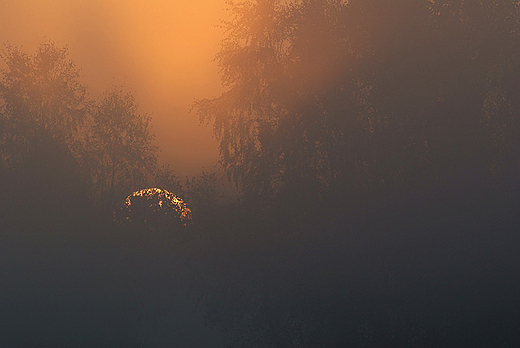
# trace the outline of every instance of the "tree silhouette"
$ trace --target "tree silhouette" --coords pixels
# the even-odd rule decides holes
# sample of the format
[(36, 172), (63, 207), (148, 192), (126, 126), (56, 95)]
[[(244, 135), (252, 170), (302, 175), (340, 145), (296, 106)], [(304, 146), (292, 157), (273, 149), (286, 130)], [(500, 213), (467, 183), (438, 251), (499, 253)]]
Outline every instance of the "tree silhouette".
[[(196, 101), (195, 106), (202, 121), (211, 123), (220, 145), (221, 164), (245, 192), (241, 212), (214, 233), (214, 267), (207, 273), (208, 283), (218, 288), (207, 297), (212, 318), (235, 331), (236, 346), (358, 346), (364, 344), (380, 346), (447, 345), (458, 345), (440, 335), (446, 329), (441, 320), (431, 322), (423, 315), (397, 306), (406, 302), (407, 284), (422, 287), (422, 306), (437, 318), (456, 317), (470, 327), (466, 333), (456, 337), (469, 337), (478, 325), (470, 322), (468, 313), (440, 312), (424, 303), (435, 290), (425, 288), (435, 282), (428, 272), (448, 257), (446, 274), (473, 257), (492, 267), (465, 248), (505, 235), (497, 217), (508, 215), (509, 228), (514, 225), (511, 211), (498, 214), (494, 207), (506, 189), (516, 193), (505, 195), (503, 206), (517, 206), (519, 145), (518, 100), (520, 9), (516, 1), (473, 1), (360, 0), (344, 1), (324, 0), (284, 1), (253, 0), (230, 2), (231, 20), (224, 23), (226, 34), (217, 57), (226, 91), (216, 98)], [(509, 170), (513, 173), (504, 184), (499, 173)], [(447, 294), (441, 280), (437, 293)], [(453, 284), (464, 290), (465, 285), (453, 279)], [(463, 278), (469, 273), (453, 271)]]
[[(6, 45), (2, 57), (6, 65), (0, 84), (0, 127), (0, 155), (2, 166), (17, 181), (34, 182), (27, 187), (52, 187), (71, 192), (84, 192), (90, 186), (92, 196), (103, 208), (114, 208), (115, 204), (133, 190), (143, 186), (155, 172), (157, 148), (152, 144), (154, 136), (149, 129), (150, 118), (138, 113), (138, 106), (133, 96), (114, 85), (103, 95), (97, 104), (88, 99), (86, 89), (80, 82), (79, 70), (70, 58), (66, 47), (61, 48), (52, 42), (43, 42), (31, 56), (15, 46)], [(25, 186), (21, 182), (15, 186)]]
[(43, 42), (32, 55), (25, 53), (18, 47), (6, 44), (2, 57), (6, 65), (0, 83), (0, 97), (3, 101), (1, 110), (3, 131), (2, 144), (2, 158), (8, 165), (15, 165), (20, 162), (24, 152), (34, 148), (39, 139), (47, 137), (59, 144), (67, 147), (72, 153), (77, 154), (80, 146), (79, 133), (87, 116), (90, 104), (86, 96), (86, 90), (79, 80), (79, 71), (69, 56), (67, 48), (62, 48), (51, 42)]
[[(84, 126), (90, 107), (90, 103), (86, 96), (86, 90), (80, 81), (79, 70), (70, 58), (66, 47), (59, 47), (51, 42), (42, 42), (33, 54), (25, 53), (20, 47), (6, 45), (1, 56), (5, 64), (0, 81), (0, 169), (2, 176), (0, 184), (4, 193), (3, 203), (7, 205), (6, 212), (11, 211), (12, 218), (20, 217), (28, 205), (35, 209), (35, 216), (40, 216), (44, 220), (61, 215), (75, 207), (87, 193), (88, 182), (80, 170), (79, 159), (83, 144), (81, 140)], [(34, 198), (27, 201), (28, 195)]]
[(127, 193), (145, 184), (155, 172), (157, 160), (156, 156), (157, 148), (152, 144), (154, 136), (149, 127), (150, 117), (138, 114), (138, 106), (133, 95), (120, 88), (114, 86), (104, 94), (94, 110), (87, 138), (87, 164), (91, 171), (95, 194), (104, 207), (115, 208), (116, 203), (125, 197)]
[(517, 144), (514, 96), (517, 86), (509, 79), (518, 72), (518, 6), (513, 1), (502, 4), (491, 0), (478, 3), (447, 1), (313, 1), (291, 2), (259, 1), (231, 2), (232, 20), (224, 23), (227, 33), (217, 57), (222, 73), (222, 80), (227, 89), (220, 97), (197, 101), (195, 105), (203, 121), (213, 122), (215, 133), (220, 142), (221, 161), (232, 177), (248, 191), (260, 193), (316, 187), (319, 191), (348, 186), (360, 188), (390, 187), (427, 180), (448, 180), (454, 176), (463, 177), (470, 172), (490, 172), (500, 167), (500, 163)]

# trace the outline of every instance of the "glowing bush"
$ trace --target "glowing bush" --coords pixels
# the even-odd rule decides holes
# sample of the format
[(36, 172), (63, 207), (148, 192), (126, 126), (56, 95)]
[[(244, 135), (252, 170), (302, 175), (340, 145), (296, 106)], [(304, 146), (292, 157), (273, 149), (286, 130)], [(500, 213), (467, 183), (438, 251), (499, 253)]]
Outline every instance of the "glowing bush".
[(191, 222), (192, 218), (191, 211), (183, 200), (169, 191), (158, 188), (150, 188), (137, 191), (127, 197), (121, 207), (115, 213), (115, 221), (122, 224), (145, 224), (154, 227), (177, 225), (181, 225), (185, 226)]

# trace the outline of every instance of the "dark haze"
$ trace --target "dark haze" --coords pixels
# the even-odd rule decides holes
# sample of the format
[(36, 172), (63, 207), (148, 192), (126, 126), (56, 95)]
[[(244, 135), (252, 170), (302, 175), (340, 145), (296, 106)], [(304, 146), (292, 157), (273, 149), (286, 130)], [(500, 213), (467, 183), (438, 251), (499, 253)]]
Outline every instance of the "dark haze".
[[(516, 1), (500, 0), (249, 0), (225, 2), (229, 11), (215, 15), (216, 2), (194, 1), (188, 5), (169, 1), (5, 2), (1, 17), (6, 43), (2, 52), (0, 86), (0, 335), (2, 346), (23, 347), (512, 347), (520, 345), (520, 5)], [(221, 28), (207, 29), (222, 18)], [(23, 21), (26, 30), (15, 30)]]

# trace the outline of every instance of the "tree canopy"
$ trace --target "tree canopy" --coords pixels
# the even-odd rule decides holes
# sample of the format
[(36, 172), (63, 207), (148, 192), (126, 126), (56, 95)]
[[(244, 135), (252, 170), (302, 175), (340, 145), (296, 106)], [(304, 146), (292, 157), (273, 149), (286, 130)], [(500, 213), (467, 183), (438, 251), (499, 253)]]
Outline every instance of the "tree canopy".
[(496, 172), (511, 159), (510, 155), (518, 145), (518, 122), (515, 116), (520, 110), (515, 97), (518, 91), (515, 77), (519, 71), (519, 7), (514, 1), (419, 1), (399, 0), (382, 2), (372, 1), (281, 1), (230, 1), (232, 20), (223, 23), (227, 31), (217, 58), (226, 90), (220, 97), (197, 101), (195, 105), (202, 120), (213, 123), (215, 134), (220, 142), (221, 161), (232, 177), (249, 192), (275, 192), (291, 186), (329, 188), (347, 185), (355, 187), (387, 187), (425, 180), (442, 180), (471, 173)]
[[(220, 145), (221, 164), (242, 190), (231, 190), (217, 170), (180, 181), (168, 165), (157, 169), (157, 153), (149, 116), (140, 112), (136, 98), (122, 87), (110, 87), (97, 101), (90, 100), (66, 49), (45, 42), (32, 55), (7, 45), (2, 56), (6, 63), (0, 81), (0, 308), (0, 336), (5, 346), (83, 346), (110, 347), (179, 345), (179, 335), (188, 337), (185, 346), (230, 347), (515, 347), (520, 341), (520, 252), (520, 168), (519, 164), (520, 18), (518, 1), (496, 0), (247, 0), (229, 2), (232, 14), (218, 57), (226, 92), (215, 98), (195, 102), (201, 119), (212, 124)], [(216, 325), (216, 331), (205, 329), (203, 323)]]
[[(157, 149), (153, 143), (154, 135), (149, 127), (150, 117), (139, 113), (138, 104), (133, 95), (122, 88), (113, 86), (106, 91), (98, 101), (89, 100), (86, 87), (80, 82), (80, 71), (70, 57), (66, 47), (60, 47), (52, 42), (42, 42), (32, 55), (18, 47), (6, 44), (2, 57), (5, 63), (0, 82), (0, 168), (29, 187), (56, 189), (74, 192), (79, 186), (84, 194), (89, 189), (90, 196), (106, 210), (112, 209), (130, 193), (152, 181), (156, 171)], [(24, 186), (20, 183), (14, 186)]]
[(3, 102), (1, 112), (4, 129), (2, 140), (2, 155), (4, 160), (12, 164), (19, 162), (23, 152), (37, 146), (34, 141), (47, 137), (76, 153), (80, 144), (79, 133), (88, 115), (90, 103), (87, 97), (86, 89), (80, 81), (79, 70), (70, 58), (66, 47), (58, 47), (52, 42), (43, 42), (33, 54), (27, 54), (18, 47), (7, 44), (1, 56), (6, 66), (2, 71), (2, 78), (0, 82), (0, 97)]
[(154, 135), (149, 128), (150, 116), (141, 115), (138, 111), (138, 105), (133, 95), (118, 87), (113, 86), (104, 94), (92, 113), (92, 123), (87, 138), (87, 162), (92, 174), (93, 182), (97, 196), (111, 207), (124, 198), (128, 192), (146, 184), (151, 178), (156, 169), (157, 160), (156, 156), (157, 147), (153, 145)]

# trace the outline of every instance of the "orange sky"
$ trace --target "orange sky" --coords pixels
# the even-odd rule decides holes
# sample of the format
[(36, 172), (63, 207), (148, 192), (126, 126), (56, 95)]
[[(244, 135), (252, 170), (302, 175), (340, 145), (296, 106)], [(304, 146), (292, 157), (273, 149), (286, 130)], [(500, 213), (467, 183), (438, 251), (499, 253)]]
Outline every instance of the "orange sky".
[(216, 164), (218, 157), (217, 142), (212, 136), (211, 126), (199, 125), (197, 114), (188, 112), (194, 99), (214, 97), (221, 91), (217, 65), (213, 60), (223, 33), (217, 26), (226, 13), (225, 0), (90, 0), (86, 1), (70, 0), (2, 0), (0, 7), (0, 42), (24, 46), (27, 51), (32, 51), (42, 40), (53, 40), (59, 45), (68, 45), (71, 57), (82, 71), (83, 78), (91, 93), (91, 97), (96, 98), (111, 84), (125, 84), (127, 89), (133, 92), (140, 104), (142, 113), (150, 114), (153, 119), (153, 129), (157, 137), (157, 145), (161, 148), (160, 159), (162, 163), (169, 163), (179, 176), (198, 174), (203, 168), (207, 170)]

